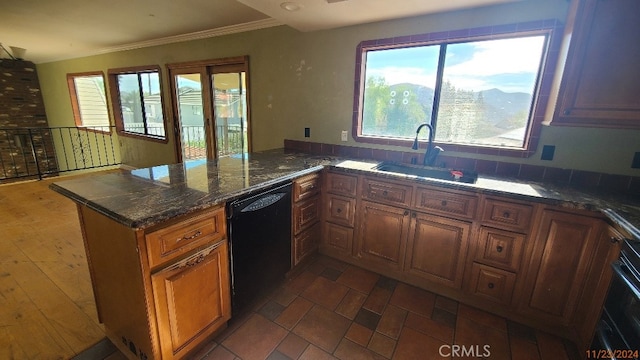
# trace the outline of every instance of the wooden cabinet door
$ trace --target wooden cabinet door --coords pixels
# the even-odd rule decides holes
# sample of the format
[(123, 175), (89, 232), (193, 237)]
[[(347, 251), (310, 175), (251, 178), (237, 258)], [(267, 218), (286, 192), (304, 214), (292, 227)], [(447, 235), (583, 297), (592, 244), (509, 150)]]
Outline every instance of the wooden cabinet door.
[(575, 24), (570, 47), (554, 122), (560, 124), (612, 127), (631, 127), (640, 128), (640, 63), (640, 42), (637, 37), (640, 32), (640, 5), (637, 0), (574, 0)]
[(459, 289), (462, 287), (464, 269), (469, 242), (471, 223), (420, 213), (414, 213), (409, 236), (405, 271), (428, 280)]
[(540, 223), (538, 235), (535, 240), (531, 264), (525, 282), (524, 310), (543, 321), (568, 325), (573, 315), (576, 303), (581, 295), (599, 231), (600, 220), (594, 218), (568, 213), (549, 210), (545, 210)]
[(358, 248), (357, 255), (366, 261), (372, 262), (376, 264), (387, 266), (396, 270), (401, 270), (403, 266), (404, 256), (406, 248), (406, 242), (409, 226), (409, 211), (405, 209), (364, 201), (363, 200), (359, 215), (359, 231), (357, 235), (357, 244)]
[(152, 279), (161, 349), (163, 359), (181, 358), (192, 349), (226, 323), (230, 318), (231, 311), (230, 304), (230, 293), (228, 255), (227, 241), (223, 240), (191, 256), (152, 275)]

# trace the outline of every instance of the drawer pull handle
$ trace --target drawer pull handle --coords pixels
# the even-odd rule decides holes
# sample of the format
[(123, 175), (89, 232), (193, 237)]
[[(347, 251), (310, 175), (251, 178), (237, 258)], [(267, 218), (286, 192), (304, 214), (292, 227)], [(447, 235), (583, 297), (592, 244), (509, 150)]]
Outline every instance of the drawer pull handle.
[(193, 235), (189, 236), (184, 236), (180, 239), (177, 241), (181, 241), (190, 240), (194, 239), (198, 237), (202, 234), (200, 230), (197, 230)]
[(488, 287), (489, 289), (493, 289), (495, 285), (492, 283), (488, 283)]
[(503, 217), (508, 219), (509, 217), (510, 219), (510, 213), (507, 211), (506, 210), (503, 214)]
[(503, 247), (500, 245), (499, 244), (496, 248), (496, 250), (499, 254), (500, 253), (503, 251)]
[(190, 267), (196, 265), (200, 263), (205, 259), (205, 255), (204, 254), (200, 254), (197, 258), (189, 260), (185, 265), (188, 267)]
[(441, 206), (445, 207), (447, 206), (447, 202), (446, 200), (442, 200), (441, 202)]

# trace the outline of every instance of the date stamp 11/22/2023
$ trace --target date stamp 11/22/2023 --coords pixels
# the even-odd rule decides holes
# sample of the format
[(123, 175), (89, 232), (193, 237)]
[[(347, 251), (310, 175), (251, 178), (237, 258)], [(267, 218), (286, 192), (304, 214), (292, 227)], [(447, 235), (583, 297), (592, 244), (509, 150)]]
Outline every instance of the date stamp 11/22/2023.
[(626, 349), (599, 349), (595, 350), (586, 350), (586, 358), (589, 359), (638, 359), (640, 354), (640, 350)]

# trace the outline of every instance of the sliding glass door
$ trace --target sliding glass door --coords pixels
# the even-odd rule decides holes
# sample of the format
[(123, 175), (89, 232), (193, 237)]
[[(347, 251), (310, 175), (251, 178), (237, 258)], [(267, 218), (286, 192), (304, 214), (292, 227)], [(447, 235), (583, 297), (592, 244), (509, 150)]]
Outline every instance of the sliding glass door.
[(169, 65), (173, 99), (176, 140), (176, 149), (180, 161), (199, 159), (211, 159), (227, 156), (241, 156), (250, 151), (249, 115), (247, 78), (248, 68), (248, 57), (242, 57), (215, 61)]

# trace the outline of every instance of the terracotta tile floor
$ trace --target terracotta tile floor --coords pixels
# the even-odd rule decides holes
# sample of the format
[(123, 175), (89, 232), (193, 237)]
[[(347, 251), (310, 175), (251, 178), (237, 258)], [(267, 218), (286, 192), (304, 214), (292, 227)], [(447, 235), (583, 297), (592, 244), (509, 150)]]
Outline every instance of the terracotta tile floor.
[(251, 311), (232, 321), (227, 329), (195, 355), (193, 359), (241, 359), (245, 360), (310, 359), (430, 359), (451, 358), (452, 344), (464, 345), (468, 351), (472, 347), (475, 354), (494, 359), (526, 359), (555, 360), (576, 358), (575, 348), (564, 340), (417, 288), (321, 255), (303, 271), (256, 304)]

